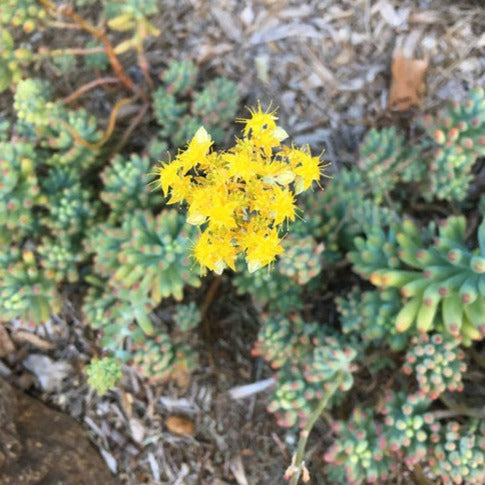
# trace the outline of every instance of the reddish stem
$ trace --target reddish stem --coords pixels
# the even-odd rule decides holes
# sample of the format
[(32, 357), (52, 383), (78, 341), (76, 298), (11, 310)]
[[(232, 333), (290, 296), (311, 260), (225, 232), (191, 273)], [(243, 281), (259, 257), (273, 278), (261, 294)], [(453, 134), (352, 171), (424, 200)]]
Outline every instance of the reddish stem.
[(102, 78), (99, 78), (87, 83), (80, 87), (75, 91), (68, 96), (63, 99), (63, 103), (68, 104), (73, 102), (79, 97), (88, 91), (102, 85), (109, 84), (117, 84), (121, 82), (119, 78), (113, 77), (106, 77)]

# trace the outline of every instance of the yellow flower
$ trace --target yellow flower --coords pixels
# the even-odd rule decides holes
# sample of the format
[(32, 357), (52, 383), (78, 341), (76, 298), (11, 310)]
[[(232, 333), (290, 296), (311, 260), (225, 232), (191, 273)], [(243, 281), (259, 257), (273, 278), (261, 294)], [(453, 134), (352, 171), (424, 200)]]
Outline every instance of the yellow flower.
[(296, 207), (293, 194), (287, 189), (283, 189), (276, 185), (273, 189), (273, 195), (271, 205), (270, 213), (273, 218), (274, 216), (274, 222), (277, 226), (282, 223), (287, 219), (291, 220), (291, 221), (295, 219), (295, 209)]
[(223, 159), (228, 165), (228, 176), (236, 179), (240, 178), (247, 182), (254, 177), (258, 168), (257, 163), (251, 151), (246, 148), (248, 147), (241, 146), (241, 147), (223, 155)]
[(253, 137), (255, 135), (259, 135), (264, 132), (271, 132), (277, 129), (277, 126), (275, 122), (278, 118), (273, 115), (277, 112), (276, 108), (273, 112), (263, 112), (260, 104), (258, 101), (258, 108), (254, 109), (248, 108), (251, 115), (250, 119), (238, 119), (239, 122), (246, 123), (243, 131), (244, 137), (249, 137), (250, 133)]
[(269, 110), (263, 113), (260, 103), (258, 102), (258, 109), (249, 109), (251, 116), (249, 119), (241, 119), (237, 120), (246, 124), (243, 131), (244, 135), (247, 139), (251, 139), (252, 143), (261, 149), (267, 156), (271, 155), (272, 148), (279, 146), (281, 142), (288, 137), (287, 133), (280, 127), (278, 127), (275, 121), (278, 119), (274, 114), (276, 113), (277, 109), (271, 112)]
[(312, 183), (319, 180), (322, 168), (319, 158), (312, 156), (309, 148), (281, 147), (281, 141), (288, 136), (285, 131), (276, 125), (276, 111), (263, 111), (259, 102), (258, 107), (250, 110), (251, 118), (242, 120), (245, 124), (242, 137), (230, 151), (218, 153), (210, 150), (213, 141), (202, 126), (196, 133), (185, 150), (179, 152), (174, 161), (164, 164), (158, 169), (159, 183), (165, 195), (170, 195), (170, 203), (186, 201), (188, 205), (187, 223), (199, 226), (205, 225), (193, 249), (193, 256), (202, 268), (207, 268), (219, 274), (227, 267), (235, 270), (236, 256), (244, 252), (249, 271), (253, 272), (273, 262), (283, 251), (279, 234), (284, 223), (295, 219), (298, 210), (294, 196), (310, 187)]
[(251, 274), (258, 269), (267, 265), (275, 260), (277, 256), (283, 252), (283, 248), (280, 244), (281, 240), (278, 235), (276, 229), (271, 229), (273, 230), (248, 233), (244, 241), (246, 248), (246, 261), (248, 266), (248, 270)]
[(206, 213), (209, 218), (209, 225), (210, 229), (216, 228), (217, 229), (221, 228), (232, 229), (237, 227), (234, 215), (235, 210), (239, 204), (237, 202), (229, 200), (226, 194), (218, 193), (212, 195), (210, 206), (207, 209)]
[(199, 187), (201, 188), (194, 189), (190, 197), (187, 221), (189, 224), (196, 225), (200, 225), (206, 222), (207, 218), (207, 211), (210, 206), (211, 200), (211, 191), (204, 187)]
[(170, 199), (167, 203), (169, 204), (180, 203), (186, 200), (191, 191), (191, 177), (183, 176), (174, 181), (171, 186), (170, 195)]
[(306, 147), (305, 151), (292, 148), (288, 153), (288, 158), (293, 166), (293, 170), (296, 176), (295, 185), (295, 193), (298, 194), (309, 188), (314, 181), (318, 182), (321, 175), (322, 166), (319, 157), (312, 156), (309, 147)]
[(194, 258), (202, 268), (207, 268), (218, 274), (222, 273), (226, 266), (230, 267), (231, 269), (235, 270), (235, 261), (237, 254), (237, 250), (231, 243), (232, 236), (228, 232), (225, 236), (219, 237), (213, 237), (209, 231), (204, 231), (199, 237), (193, 249)]
[(165, 196), (168, 196), (169, 189), (172, 185), (177, 183), (180, 179), (179, 172), (182, 167), (180, 163), (175, 160), (165, 164), (158, 169), (159, 182), (158, 182)]
[(185, 172), (187, 172), (197, 164), (202, 162), (206, 156), (213, 142), (210, 136), (204, 127), (200, 127), (197, 131), (185, 150), (177, 155), (177, 159), (180, 161), (184, 168)]

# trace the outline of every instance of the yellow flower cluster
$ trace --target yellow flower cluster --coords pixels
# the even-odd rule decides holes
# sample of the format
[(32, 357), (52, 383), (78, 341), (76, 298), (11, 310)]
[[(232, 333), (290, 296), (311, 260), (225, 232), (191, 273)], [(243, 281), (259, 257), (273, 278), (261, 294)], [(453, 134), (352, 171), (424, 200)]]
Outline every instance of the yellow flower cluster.
[(318, 182), (322, 168), (319, 158), (312, 156), (308, 147), (302, 149), (280, 145), (288, 136), (284, 130), (276, 125), (275, 112), (265, 112), (259, 107), (250, 111), (252, 117), (240, 121), (244, 122), (243, 139), (236, 139), (235, 146), (227, 151), (218, 152), (210, 150), (212, 143), (211, 137), (203, 127), (199, 129), (184, 151), (179, 152), (175, 159), (162, 165), (158, 170), (158, 182), (165, 196), (170, 196), (169, 204), (186, 201), (188, 205), (188, 223), (202, 227), (192, 255), (202, 268), (207, 268), (219, 274), (227, 267), (235, 270), (235, 261), (239, 253), (243, 253), (250, 273), (271, 263), (282, 251), (280, 232), (284, 221), (295, 220), (297, 209), (294, 196), (309, 188), (314, 181)]

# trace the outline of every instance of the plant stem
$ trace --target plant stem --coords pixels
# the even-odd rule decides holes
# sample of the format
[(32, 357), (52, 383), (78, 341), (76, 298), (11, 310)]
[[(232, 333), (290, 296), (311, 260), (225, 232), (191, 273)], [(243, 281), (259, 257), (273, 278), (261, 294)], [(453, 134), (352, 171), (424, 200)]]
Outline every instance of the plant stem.
[(326, 407), (330, 399), (340, 385), (342, 380), (342, 373), (338, 372), (333, 383), (331, 385), (324, 396), (318, 404), (314, 412), (310, 416), (308, 421), (300, 434), (299, 440), (296, 453), (292, 462), (292, 473), (289, 485), (297, 485), (301, 474), (304, 455), (307, 441), (311, 431), (315, 423)]
[(63, 103), (67, 104), (72, 102), (81, 96), (88, 91), (102, 85), (109, 84), (117, 84), (121, 81), (116, 77), (104, 77), (102, 78), (98, 78), (81, 86), (75, 91), (68, 96), (63, 99)]
[(49, 12), (59, 12), (69, 18), (83, 30), (87, 31), (94, 37), (103, 43), (105, 52), (112, 67), (116, 75), (124, 86), (136, 93), (140, 92), (140, 93), (144, 99), (148, 98), (146, 93), (138, 89), (134, 82), (128, 77), (123, 68), (106, 33), (97, 27), (92, 25), (82, 17), (74, 12), (71, 8), (64, 6), (60, 10), (58, 7), (52, 0), (39, 0), (43, 7)]
[(218, 288), (222, 280), (222, 275), (215, 275), (210, 287), (205, 296), (205, 298), (200, 307), (199, 310), (201, 314), (201, 318), (204, 319), (206, 318), (207, 311), (215, 296)]
[(135, 118), (131, 122), (123, 134), (120, 141), (116, 146), (112, 153), (117, 153), (121, 151), (121, 150), (127, 142), (131, 134), (135, 129), (139, 125), (143, 119), (150, 106), (149, 103), (145, 103)]

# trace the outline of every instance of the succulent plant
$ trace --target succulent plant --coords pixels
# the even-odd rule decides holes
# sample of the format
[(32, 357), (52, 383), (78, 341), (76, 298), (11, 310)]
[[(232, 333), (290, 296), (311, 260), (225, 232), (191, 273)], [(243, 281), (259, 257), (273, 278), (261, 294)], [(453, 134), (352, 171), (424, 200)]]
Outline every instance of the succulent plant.
[(298, 230), (304, 224), (308, 227), (302, 230), (305, 234), (309, 233), (315, 237), (317, 241), (324, 243), (325, 249), (322, 255), (324, 260), (331, 263), (342, 259), (346, 253), (354, 248), (354, 238), (376, 227), (384, 227), (398, 221), (398, 217), (395, 212), (387, 208), (379, 206), (367, 198), (366, 186), (361, 173), (355, 169), (350, 170), (341, 170), (330, 183), (326, 186), (324, 191), (318, 191), (307, 195), (304, 200), (304, 204), (311, 216), (308, 221), (297, 221), (292, 225)]
[(109, 278), (119, 266), (118, 255), (122, 244), (130, 239), (130, 225), (133, 218), (126, 218), (121, 228), (108, 223), (101, 223), (94, 226), (88, 231), (87, 236), (84, 242), (85, 248), (88, 253), (94, 253), (94, 269), (97, 274), (105, 278)]
[(77, 60), (75, 56), (69, 53), (56, 55), (52, 57), (52, 63), (55, 68), (61, 74), (66, 74), (76, 69)]
[(434, 246), (428, 247), (418, 227), (410, 220), (403, 221), (401, 230), (396, 236), (399, 258), (403, 264), (401, 268), (386, 268), (387, 264), (383, 263), (383, 269), (377, 269), (370, 275), (370, 281), (380, 287), (397, 287), (407, 300), (396, 318), (397, 331), (405, 331), (413, 325), (421, 332), (427, 332), (433, 329), (462, 337), (465, 344), (483, 337), (484, 330), (485, 298), (485, 221), (478, 227), (478, 237), (479, 247), (473, 251), (469, 250), (465, 241), (465, 230), (466, 222), (464, 217), (452, 216), (442, 222)]
[(377, 203), (381, 203), (385, 194), (389, 194), (400, 179), (400, 166), (407, 154), (404, 145), (404, 137), (398, 134), (395, 127), (391, 127), (379, 131), (372, 129), (369, 131), (359, 147), (360, 155), (358, 166), (372, 191), (372, 196)]
[(288, 313), (291, 309), (298, 309), (302, 307), (302, 302), (301, 297), (302, 291), (302, 287), (295, 284), (291, 278), (276, 271), (271, 272), (263, 270), (250, 273), (245, 268), (233, 276), (233, 282), (238, 294), (250, 294), (254, 302), (262, 307), (266, 307), (271, 311), (280, 312), (284, 314)]
[(39, 188), (35, 171), (35, 162), (36, 156), (33, 146), (28, 143), (17, 141), (13, 142), (0, 142), (0, 172), (1, 176), (0, 183), (0, 241), (6, 242), (14, 238), (18, 241), (24, 236), (32, 232), (36, 225), (35, 218), (33, 212), (33, 206), (39, 193)]
[(174, 313), (173, 318), (176, 324), (177, 330), (183, 333), (189, 332), (195, 328), (200, 324), (201, 320), (201, 315), (199, 310), (195, 302), (191, 302), (185, 305), (177, 305)]
[(379, 224), (377, 224), (369, 228), (364, 237), (358, 236), (354, 238), (354, 243), (355, 249), (347, 254), (347, 257), (353, 265), (353, 270), (363, 278), (368, 279), (374, 271), (383, 267), (390, 268), (399, 268), (401, 265), (398, 255), (398, 248), (396, 240), (396, 234), (398, 230), (398, 226), (394, 224), (390, 226), (387, 230)]
[(51, 150), (51, 155), (46, 161), (47, 164), (55, 167), (62, 166), (72, 167), (78, 170), (84, 170), (88, 168), (96, 161), (99, 150), (95, 144), (101, 140), (101, 134), (95, 117), (88, 114), (85, 109), (67, 110), (61, 107), (56, 104), (56, 111), (50, 115), (50, 119), (48, 127), (44, 135), (43, 145)]
[(85, 371), (88, 377), (88, 384), (101, 396), (105, 394), (109, 390), (115, 387), (117, 383), (121, 380), (122, 374), (120, 360), (110, 357), (104, 357), (100, 359), (96, 358), (92, 359)]
[[(31, 50), (25, 47), (20, 47), (16, 46), (13, 37), (7, 29), (2, 29), (0, 32), (0, 93), (9, 87), (9, 86), (17, 84), (22, 78), (22, 65), (32, 58)], [(0, 13), (2, 7), (0, 5)]]
[(343, 349), (339, 342), (333, 337), (327, 336), (320, 342), (314, 342), (316, 345), (310, 360), (304, 363), (304, 377), (307, 382), (312, 383), (324, 383), (324, 386), (329, 383), (337, 380), (337, 374), (341, 374), (341, 379), (338, 389), (344, 392), (348, 391), (353, 385), (352, 369), (351, 365), (357, 354), (356, 350), (349, 347)]
[(200, 119), (216, 143), (222, 142), (225, 137), (224, 129), (235, 116), (238, 106), (239, 100), (236, 83), (221, 77), (208, 82), (201, 91), (195, 94), (193, 104), (192, 111), (195, 116)]
[(157, 4), (157, 0), (130, 0), (123, 2), (119, 2), (116, 0), (103, 0), (103, 5), (105, 9), (106, 15), (109, 18), (122, 15), (134, 19), (144, 19), (158, 12)]
[(4, 142), (8, 141), (9, 137), (9, 133), (11, 128), (11, 123), (6, 119), (2, 119), (4, 118), (0, 117), (0, 142)]
[(455, 421), (451, 421), (440, 431), (440, 440), (432, 449), (428, 462), (430, 469), (427, 474), (430, 479), (439, 480), (444, 484), (483, 484), (483, 471), (485, 464), (485, 421), (471, 420), (468, 424), (462, 425)]
[(405, 348), (410, 338), (409, 331), (401, 333), (396, 330), (395, 319), (402, 306), (402, 299), (398, 289), (390, 288), (380, 291), (363, 291), (355, 287), (346, 297), (338, 297), (335, 301), (341, 317), (342, 330), (344, 334), (350, 334), (359, 335), (367, 345), (372, 345), (378, 347), (385, 342), (392, 349), (397, 351)]
[[(341, 349), (335, 340), (326, 337), (321, 346), (310, 350), (304, 361), (293, 360), (288, 362), (276, 372), (276, 386), (267, 409), (275, 415), (279, 426), (290, 428), (296, 426), (303, 428), (317, 408), (319, 403), (324, 397), (326, 393), (337, 378), (338, 374), (342, 374), (343, 380), (339, 390), (344, 392), (349, 390), (353, 383), (351, 371), (351, 363), (357, 353), (351, 349)], [(341, 400), (342, 393), (336, 393), (331, 398), (331, 404)]]
[(133, 212), (136, 209), (147, 209), (156, 206), (159, 197), (153, 193), (147, 185), (147, 179), (150, 168), (150, 160), (146, 157), (133, 154), (127, 159), (119, 155), (114, 158), (111, 163), (101, 172), (101, 176), (104, 186), (103, 190), (100, 195), (101, 200), (110, 206), (111, 212), (109, 219), (112, 222), (120, 221), (124, 214)]
[(44, 224), (56, 235), (70, 237), (81, 234), (84, 232), (95, 216), (96, 212), (96, 206), (91, 203), (91, 194), (86, 190), (82, 189), (80, 184), (75, 184), (56, 193), (49, 195), (47, 204), (49, 213), (43, 220)]
[(325, 257), (333, 259), (342, 259), (344, 254), (353, 247), (353, 239), (360, 230), (351, 214), (351, 209), (362, 205), (364, 201), (364, 195), (362, 191), (362, 178), (357, 170), (342, 170), (325, 188), (325, 190), (306, 194), (304, 198), (304, 205), (312, 215), (310, 226), (313, 230), (312, 235), (319, 241), (323, 240), (325, 245)]
[[(299, 316), (295, 315), (289, 318), (266, 318), (253, 351), (253, 355), (261, 355), (276, 371), (276, 386), (267, 409), (276, 415), (278, 425), (290, 428), (295, 426), (304, 427), (331, 385), (336, 379), (340, 379), (339, 391), (347, 391), (352, 385), (351, 363), (356, 356), (355, 350), (342, 347), (335, 339), (329, 336), (324, 326), (313, 322), (306, 323)], [(330, 397), (333, 402), (341, 398), (341, 393)]]
[(280, 273), (293, 279), (299, 285), (303, 286), (320, 273), (322, 268), (321, 257), (324, 247), (322, 243), (318, 244), (312, 236), (303, 236), (290, 234), (284, 239), (283, 244), (285, 251), (281, 256), (277, 264)]
[(459, 347), (459, 342), (456, 338), (435, 334), (431, 336), (424, 334), (411, 340), (411, 344), (406, 354), (406, 361), (402, 371), (409, 375), (415, 373), (418, 382), (420, 393), (424, 396), (431, 399), (437, 399), (445, 390), (454, 391), (463, 391), (462, 375), (467, 371), (467, 365), (463, 362), (464, 358), (464, 353)]
[(201, 126), (202, 122), (199, 118), (195, 117), (190, 114), (185, 114), (179, 118), (177, 125), (176, 130), (171, 136), (171, 144), (175, 147), (180, 147), (185, 146), (194, 135)]
[(183, 102), (179, 102), (174, 94), (167, 91), (163, 86), (153, 92), (152, 97), (153, 108), (155, 117), (158, 123), (161, 127), (160, 133), (161, 135), (170, 139), (176, 132), (178, 130), (180, 118), (187, 112), (187, 104)]
[(14, 99), (14, 108), (17, 115), (18, 119), (41, 129), (45, 129), (51, 118), (51, 113), (54, 107), (54, 103), (48, 101), (50, 94), (50, 88), (47, 82), (35, 79), (24, 79), (17, 84)]
[[(126, 338), (139, 341), (145, 335), (153, 335), (155, 331), (150, 316), (153, 306), (145, 293), (138, 288), (130, 291), (119, 288), (111, 288), (101, 280), (96, 282), (96, 286), (90, 287), (85, 298), (83, 307), (86, 323), (93, 328), (101, 331), (101, 345), (104, 350), (110, 351), (117, 357), (125, 361), (129, 358), (129, 352), (124, 351)], [(104, 292), (98, 285), (102, 283), (107, 287)]]
[(484, 134), (485, 120), (485, 97), (483, 88), (470, 89), (467, 100), (463, 103), (452, 102), (436, 117), (427, 116), (423, 117), (423, 124), (434, 142), (434, 148), (428, 174), (431, 190), (424, 193), (425, 198), (429, 199), (435, 197), (442, 200), (448, 200), (461, 201), (466, 197), (469, 184), (473, 178), (471, 169), (477, 158), (485, 154), (485, 138)]
[(171, 94), (184, 96), (188, 94), (194, 87), (197, 80), (198, 70), (194, 63), (189, 60), (183, 60), (181, 61), (174, 61), (170, 62), (166, 70), (161, 77), (166, 87), (166, 91)]
[(373, 198), (380, 203), (385, 193), (389, 194), (399, 182), (418, 184), (420, 194), (428, 201), (435, 199), (453, 201), (463, 201), (467, 194), (469, 185), (473, 178), (471, 169), (477, 158), (485, 154), (485, 138), (482, 133), (485, 122), (485, 96), (482, 88), (470, 89), (467, 99), (462, 103), (450, 102), (448, 106), (435, 116), (427, 115), (420, 120), (428, 135), (411, 144), (405, 143), (402, 135), (398, 134), (394, 127), (379, 131), (372, 129), (365, 138), (360, 148), (361, 154), (359, 166), (362, 170), (365, 183), (371, 189)]
[(116, 324), (115, 306), (117, 299), (110, 290), (104, 292), (102, 286), (106, 285), (106, 281), (100, 280), (93, 281), (91, 276), (89, 280), (91, 284), (88, 289), (86, 296), (84, 297), (82, 310), (84, 315), (84, 319), (89, 326), (94, 329), (101, 330)]
[(97, 144), (101, 139), (101, 133), (98, 128), (96, 118), (83, 109), (69, 110), (62, 103), (50, 101), (50, 86), (45, 82), (33, 79), (25, 79), (18, 83), (14, 99), (14, 108), (20, 121), (30, 126), (43, 147), (47, 148), (50, 154), (44, 162), (54, 167), (67, 166), (80, 171), (90, 167), (96, 159), (99, 151)]
[(339, 421), (334, 423), (333, 430), (338, 436), (324, 455), (324, 459), (329, 464), (324, 468), (331, 483), (347, 483), (351, 485), (359, 485), (366, 482), (371, 483), (387, 483), (397, 475), (398, 466), (389, 454), (388, 446), (383, 431), (383, 426), (377, 420), (372, 411), (367, 412), (358, 407), (356, 407), (347, 421)]
[(136, 211), (129, 222), (131, 233), (129, 239), (121, 245), (118, 257), (118, 267), (112, 275), (111, 281), (113, 286), (120, 286), (126, 288), (136, 285), (148, 293), (153, 303), (157, 304), (164, 298), (171, 296), (178, 300), (183, 299), (183, 289), (185, 285), (200, 286), (200, 279), (194, 272), (190, 271), (189, 257), (190, 253), (190, 237), (194, 235), (195, 228), (184, 223), (184, 218), (172, 210), (166, 210), (156, 217), (148, 212)]
[[(109, 60), (104, 52), (96, 52), (92, 53), (86, 54), (82, 57), (87, 68), (95, 69), (103, 71), (109, 66)], [(103, 47), (102, 43), (92, 40), (86, 43), (86, 49)]]
[(277, 369), (281, 367), (290, 360), (296, 362), (304, 361), (313, 350), (313, 345), (323, 340), (327, 335), (324, 326), (314, 322), (305, 322), (299, 315), (295, 314), (285, 317), (270, 314), (264, 316), (262, 325), (257, 340), (251, 354), (261, 356), (270, 364), (272, 368)]
[(406, 395), (403, 391), (394, 393), (388, 393), (382, 412), (384, 416), (384, 436), (390, 450), (411, 469), (426, 458), (430, 444), (436, 441), (437, 437), (436, 433), (439, 427), (434, 421), (433, 415), (427, 411), (431, 400), (414, 394)]
[(48, 237), (44, 237), (37, 249), (41, 258), (40, 262), (45, 271), (46, 277), (58, 283), (65, 281), (73, 283), (79, 280), (79, 274), (77, 266), (84, 259), (84, 255), (79, 244), (74, 243), (74, 241), (66, 237), (59, 239)]
[(39, 23), (41, 23), (46, 16), (46, 12), (42, 6), (40, 6), (36, 0), (4, 0), (0, 6), (0, 24), (6, 25), (10, 25), (14, 27), (22, 27), (25, 32), (29, 33), (33, 31)]
[(155, 90), (152, 96), (152, 103), (155, 118), (161, 127), (160, 134), (171, 142), (172, 146), (176, 148), (185, 145), (203, 124), (216, 143), (222, 142), (225, 137), (225, 130), (236, 113), (239, 100), (236, 83), (223, 78), (217, 78), (203, 85), (200, 90), (196, 90), (196, 81), (198, 72), (196, 66), (190, 61), (171, 61), (162, 76), (164, 85)]
[(167, 156), (168, 149), (168, 145), (160, 136), (154, 136), (150, 141), (148, 147), (148, 154), (152, 160), (159, 160)]
[(6, 320), (19, 318), (25, 322), (36, 324), (46, 321), (52, 313), (59, 312), (61, 307), (61, 300), (54, 282), (46, 278), (45, 274), (40, 270), (32, 250), (25, 250), (21, 251), (17, 248), (11, 246), (10, 250), (12, 254), (8, 265), (3, 266), (0, 270), (0, 301), (1, 319)]
[(180, 374), (190, 374), (196, 367), (198, 360), (198, 355), (190, 346), (184, 343), (176, 343), (171, 339), (169, 335), (163, 332), (158, 332), (154, 338), (145, 338), (135, 345), (133, 360), (133, 365), (151, 382), (164, 382), (170, 379), (175, 379), (180, 378)]

